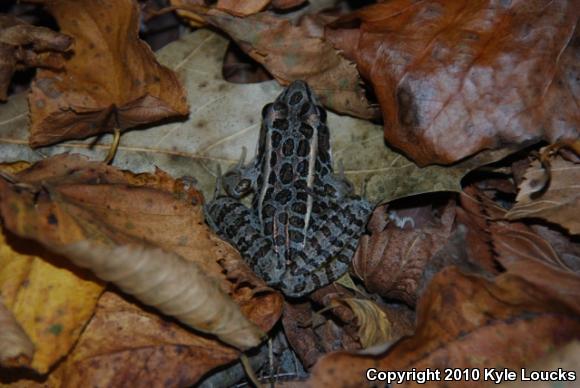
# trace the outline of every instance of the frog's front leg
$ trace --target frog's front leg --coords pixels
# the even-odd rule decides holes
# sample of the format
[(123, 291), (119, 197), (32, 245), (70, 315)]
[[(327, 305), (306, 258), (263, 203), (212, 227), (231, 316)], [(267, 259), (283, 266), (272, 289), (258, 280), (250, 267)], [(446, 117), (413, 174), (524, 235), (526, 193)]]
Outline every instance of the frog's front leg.
[(273, 248), (271, 239), (262, 235), (259, 221), (252, 211), (244, 205), (231, 197), (219, 197), (207, 205), (205, 210), (208, 223), (220, 236), (233, 244), (240, 252), (246, 261), (258, 276), (265, 280), (267, 284), (276, 286), (286, 269), (285, 261), (279, 258)]
[(368, 218), (372, 211), (372, 206), (368, 201), (355, 197), (341, 203), (331, 203), (329, 208), (313, 221), (312, 226), (313, 233), (305, 239), (304, 248), (293, 253), (293, 258), (280, 280), (279, 286), (285, 295), (298, 297), (309, 293), (334, 281), (340, 277), (347, 271), (357, 246), (359, 237), (364, 230)]

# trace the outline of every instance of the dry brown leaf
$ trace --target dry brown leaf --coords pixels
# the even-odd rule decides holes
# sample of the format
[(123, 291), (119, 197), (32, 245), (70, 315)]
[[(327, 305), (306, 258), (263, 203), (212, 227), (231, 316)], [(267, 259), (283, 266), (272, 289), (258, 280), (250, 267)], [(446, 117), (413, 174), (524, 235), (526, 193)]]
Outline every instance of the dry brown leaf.
[[(310, 368), (323, 355), (330, 352), (344, 350), (361, 350), (363, 342), (386, 341), (395, 341), (406, 335), (410, 335), (414, 328), (414, 312), (408, 307), (401, 304), (389, 304), (373, 301), (359, 292), (354, 292), (335, 283), (315, 291), (311, 296), (312, 301), (300, 303), (292, 303), (288, 301), (285, 306), (282, 321), (289, 342), (306, 368)], [(357, 309), (361, 316), (360, 321), (353, 309), (343, 303), (337, 301), (355, 298), (358, 303), (377, 310), (363, 312)], [(377, 322), (372, 321), (377, 318)]]
[(14, 316), (4, 305), (0, 298), (0, 366), (5, 367), (19, 367), (28, 365), (32, 358), (34, 351), (34, 346), (27, 335)]
[(379, 344), (384, 343), (392, 339), (391, 330), (391, 324), (386, 315), (373, 301), (356, 298), (344, 298), (340, 299), (334, 299), (334, 303), (339, 304), (343, 304), (349, 307), (355, 315), (357, 323), (359, 340), (363, 349)]
[(75, 38), (74, 54), (66, 61), (62, 72), (47, 70), (39, 71), (33, 83), (29, 99), (31, 115), (30, 144), (33, 148), (69, 139), (78, 139), (102, 133), (112, 132), (115, 127), (124, 130), (170, 117), (187, 115), (188, 111), (185, 93), (175, 74), (157, 62), (150, 48), (138, 38), (139, 16), (137, 3), (132, 0), (106, 0), (99, 2), (84, 0), (71, 2), (64, 0), (48, 0), (48, 9), (56, 19), (62, 32)]
[(53, 31), (47, 28), (29, 25), (23, 21), (7, 15), (0, 14), (0, 101), (7, 100), (7, 93), (11, 78), (19, 66), (26, 67), (42, 67), (59, 68), (62, 64), (62, 59), (57, 53), (61, 53), (67, 51), (73, 41), (69, 36)]
[(506, 215), (507, 219), (512, 220), (524, 218), (541, 218), (560, 225), (567, 229), (571, 234), (580, 234), (580, 163), (574, 163), (558, 155), (550, 160), (550, 178), (547, 188), (538, 192), (538, 186), (545, 182), (546, 172), (539, 161), (534, 161), (525, 173), (523, 182), (519, 185), (519, 191), (516, 198), (517, 202)]
[(261, 64), (284, 86), (295, 80), (303, 80), (307, 82), (325, 106), (339, 113), (344, 113), (363, 118), (377, 118), (378, 110), (371, 106), (365, 95), (360, 77), (353, 63), (343, 57), (328, 43), (318, 36), (313, 36), (306, 23), (294, 27), (288, 20), (277, 17), (269, 13), (262, 13), (242, 18), (236, 17), (212, 8), (203, 16), (207, 22), (219, 28), (232, 37), (248, 55)]
[[(77, 155), (61, 155), (41, 162), (7, 179), (0, 179), (0, 210), (4, 225), (14, 233), (42, 242), (47, 247), (60, 246), (83, 239), (114, 245), (137, 244), (155, 245), (197, 263), (208, 277), (216, 279), (223, 290), (232, 296), (247, 317), (267, 332), (279, 317), (283, 299), (255, 277), (234, 249), (214, 236), (204, 223), (199, 193), (191, 191), (184, 192), (181, 184), (160, 171), (153, 175), (133, 175), (99, 163), (90, 162)], [(109, 381), (119, 381), (134, 364), (127, 364), (128, 369), (119, 368), (115, 360), (134, 355), (136, 363), (148, 354), (161, 356), (165, 353), (174, 355), (171, 362), (181, 362), (184, 349), (187, 354), (203, 354), (206, 359), (192, 367), (192, 358), (188, 358), (190, 370), (186, 372), (188, 384), (192, 384), (210, 369), (237, 358), (240, 353), (215, 340), (183, 329), (174, 322), (165, 321), (153, 312), (146, 314), (138, 307), (124, 301), (112, 311), (106, 310), (104, 319), (108, 325), (95, 327), (96, 332), (84, 332), (78, 343), (84, 344), (78, 355), (69, 355), (70, 363), (60, 365), (68, 377), (80, 375), (76, 368), (89, 368), (96, 382), (105, 377)], [(149, 340), (146, 351), (137, 340), (131, 347), (126, 336), (131, 337), (135, 326), (145, 314), (153, 321), (142, 333)], [(146, 381), (165, 381), (178, 366), (174, 365), (166, 370), (144, 369), (133, 371)], [(97, 338), (106, 338), (112, 348), (101, 351), (100, 343), (92, 341)], [(167, 334), (164, 341), (153, 341), (160, 326)], [(116, 314), (129, 318), (133, 323), (115, 322)], [(182, 338), (186, 335), (188, 339), (184, 342), (172, 342), (171, 337)], [(98, 353), (100, 362), (97, 366), (90, 363)], [(124, 328), (120, 333), (115, 325)], [(70, 289), (67, 295), (76, 295)], [(42, 302), (38, 300), (32, 306)]]
[(438, 213), (431, 205), (395, 209), (385, 206), (374, 211), (369, 224), (370, 235), (363, 235), (360, 240), (353, 261), (354, 272), (364, 283), (367, 289), (386, 297), (401, 300), (412, 306), (416, 304), (418, 288), (426, 265), (436, 252), (443, 247), (450, 237), (455, 217), (455, 206), (453, 201), (449, 201)]
[(285, 10), (297, 7), (307, 2), (305, 1), (307, 0), (272, 0), (271, 3), (273, 8), (281, 10)]
[[(382, 109), (386, 140), (422, 165), (433, 163), (451, 163), (486, 149), (544, 139), (553, 142), (564, 139), (575, 139), (579, 136), (578, 83), (578, 4), (576, 0), (544, 0), (533, 2), (511, 2), (456, 0), (442, 2), (437, 0), (420, 1), (394, 0), (362, 9), (336, 23), (336, 30), (328, 30), (326, 36), (356, 62), (362, 75), (372, 83)], [(360, 22), (360, 28), (352, 29), (352, 22)]]
[[(454, 267), (448, 267), (436, 275), (418, 304), (418, 326), (414, 335), (398, 342), (382, 354), (367, 355), (338, 352), (325, 356), (313, 369), (309, 386), (331, 386), (338, 381), (347, 386), (363, 386), (367, 384), (366, 373), (368, 368), (393, 371), (457, 368), (490, 368), (497, 367), (515, 369), (522, 367), (549, 353), (553, 349), (580, 337), (580, 324), (577, 318), (580, 313), (580, 277), (550, 267), (538, 261), (522, 260), (492, 281), (475, 276), (464, 275)], [(465, 387), (480, 386), (482, 381), (462, 381), (461, 385)], [(416, 386), (417, 382), (407, 381), (399, 386)], [(449, 382), (439, 381), (432, 386), (442, 386)], [(530, 341), (531, 332), (534, 340)]]
[(157, 249), (134, 245), (113, 247), (95, 244), (86, 239), (57, 249), (78, 266), (91, 269), (100, 279), (112, 282), (125, 292), (147, 305), (157, 308), (167, 315), (172, 316), (194, 329), (215, 335), (223, 341), (242, 350), (246, 350), (259, 344), (264, 336), (260, 329), (243, 316), (238, 305), (222, 290), (216, 280), (206, 275), (195, 262), (187, 262), (180, 256)]
[(464, 212), (458, 212), (458, 222), (468, 226), (467, 240), (471, 255), (484, 265), (497, 260), (504, 266), (512, 262), (516, 262), (523, 259), (538, 260), (565, 271), (571, 271), (570, 266), (563, 261), (548, 241), (537, 233), (529, 226), (523, 223), (505, 221), (506, 210), (500, 207), (473, 185), (465, 189), (460, 198)]
[(268, 6), (271, 0), (247, 0), (243, 1), (235, 0), (218, 0), (216, 7), (217, 8), (231, 13), (242, 17), (254, 14), (259, 12)]

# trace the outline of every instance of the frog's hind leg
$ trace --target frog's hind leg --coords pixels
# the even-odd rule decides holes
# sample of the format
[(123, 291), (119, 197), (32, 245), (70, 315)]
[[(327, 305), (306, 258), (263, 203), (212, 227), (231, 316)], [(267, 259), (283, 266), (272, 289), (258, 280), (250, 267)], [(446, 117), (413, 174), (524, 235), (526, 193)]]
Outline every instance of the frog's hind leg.
[(367, 220), (372, 210), (372, 205), (363, 199), (355, 198), (344, 202), (331, 204), (329, 208), (323, 211), (320, 216), (313, 219), (312, 228), (316, 232), (306, 237), (303, 249), (294, 250), (289, 269), (282, 280), (282, 290), (286, 295), (299, 297), (336, 280), (347, 271), (357, 246), (359, 237), (364, 230)]
[(259, 221), (252, 211), (240, 202), (230, 197), (219, 197), (206, 206), (206, 218), (213, 230), (217, 231), (218, 235), (230, 242), (238, 249), (251, 268), (270, 285), (275, 285), (284, 270), (284, 261), (279, 260), (277, 254), (273, 249), (271, 239), (263, 236)]

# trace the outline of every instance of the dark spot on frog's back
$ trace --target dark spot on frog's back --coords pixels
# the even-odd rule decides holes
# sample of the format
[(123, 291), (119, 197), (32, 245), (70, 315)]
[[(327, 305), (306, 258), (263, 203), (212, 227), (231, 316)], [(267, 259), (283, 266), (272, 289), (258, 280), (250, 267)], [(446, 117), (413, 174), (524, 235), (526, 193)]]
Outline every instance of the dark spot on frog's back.
[(207, 87), (208, 83), (207, 81), (201, 81), (203, 82), (199, 83), (198, 87), (201, 88), (203, 88)]
[(290, 163), (286, 163), (282, 165), (280, 172), (280, 180), (281, 180), (283, 184), (288, 184), (292, 182), (293, 178), (293, 169), (291, 164)]
[(276, 195), (274, 199), (278, 202), (283, 205), (290, 201), (291, 197), (292, 199), (292, 194), (291, 190), (287, 189), (284, 189), (279, 192)]
[(284, 119), (275, 119), (272, 125), (275, 128), (284, 131), (288, 129), (289, 125), (289, 124), (288, 120)]
[(308, 141), (303, 139), (299, 143), (297, 153), (300, 156), (304, 157), (308, 155), (310, 151), (310, 145)]
[(299, 130), (303, 136), (307, 139), (311, 139), (314, 132), (314, 129), (310, 125), (305, 123), (301, 123)]
[(284, 103), (280, 102), (275, 102), (273, 105), (273, 110), (277, 113), (279, 117), (286, 117), (288, 114), (288, 108)]
[(311, 104), (310, 104), (306, 102), (300, 107), (299, 115), (302, 116), (303, 116), (309, 112), (311, 108)]
[(278, 148), (282, 139), (282, 134), (276, 131), (273, 131), (271, 135), (271, 139), (272, 147), (274, 148)]
[(283, 154), (286, 156), (290, 156), (293, 154), (294, 150), (294, 142), (292, 138), (288, 138), (284, 143), (282, 149)]
[(55, 215), (51, 213), (51, 214), (48, 215), (47, 220), (50, 225), (58, 225), (58, 220)]
[(293, 93), (292, 94), (289, 99), (289, 104), (291, 105), (295, 105), (302, 101), (303, 97), (302, 93), (298, 91)]

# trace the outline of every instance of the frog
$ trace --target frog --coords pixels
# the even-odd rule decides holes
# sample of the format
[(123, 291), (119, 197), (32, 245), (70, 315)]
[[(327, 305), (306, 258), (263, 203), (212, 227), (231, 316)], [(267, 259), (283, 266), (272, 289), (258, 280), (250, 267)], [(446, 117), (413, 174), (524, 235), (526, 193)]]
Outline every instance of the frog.
[[(359, 238), (365, 229), (367, 220), (372, 211), (372, 205), (365, 199), (355, 194), (353, 185), (345, 176), (343, 167), (338, 174), (334, 172), (326, 110), (306, 82), (298, 80), (287, 86), (273, 102), (264, 106), (256, 156), (246, 166), (244, 149), (240, 161), (218, 179), (216, 195), (205, 207), (206, 218), (209, 224), (218, 235), (236, 247), (249, 265), (266, 283), (291, 298), (300, 298), (335, 281), (347, 272)], [(243, 204), (243, 198), (252, 193), (251, 204)]]

